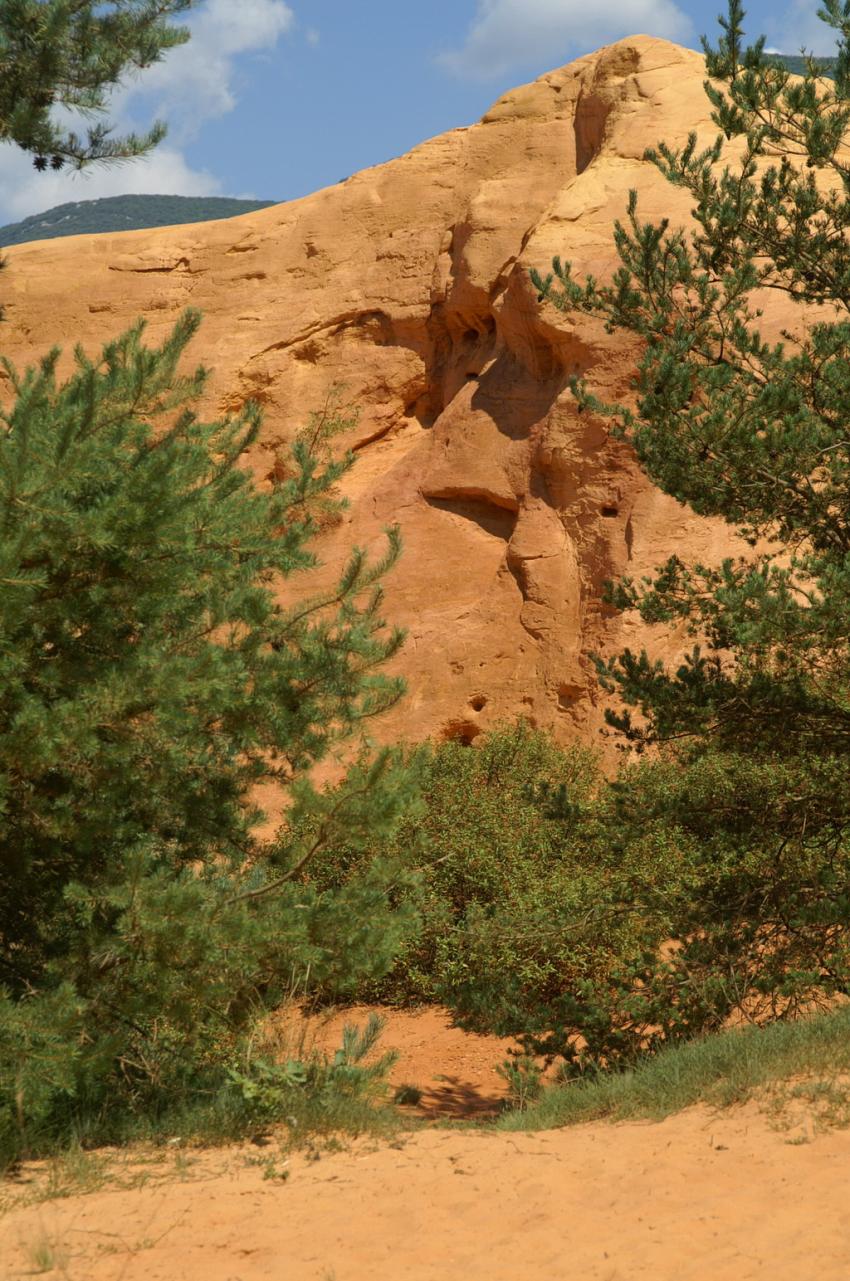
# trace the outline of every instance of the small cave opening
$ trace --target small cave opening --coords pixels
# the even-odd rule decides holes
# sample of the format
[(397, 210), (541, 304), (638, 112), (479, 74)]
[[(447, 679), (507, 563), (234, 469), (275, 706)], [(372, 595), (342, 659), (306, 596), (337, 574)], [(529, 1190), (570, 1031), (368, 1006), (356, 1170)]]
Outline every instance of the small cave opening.
[(476, 713), (481, 711), (486, 707), (488, 699), (483, 695), (479, 694), (472, 697), (469, 701), (470, 706)]
[(619, 514), (619, 509), (617, 505), (613, 503), (607, 503), (602, 505), (601, 510), (601, 515), (606, 518), (616, 518)]
[(450, 722), (444, 726), (441, 735), (443, 741), (453, 741), (458, 743), (462, 746), (471, 746), (476, 738), (482, 733), (481, 727), (471, 721), (464, 719), (459, 719)]
[(403, 415), (409, 420), (416, 420), (423, 428), (431, 428), (439, 415), (442, 407), (435, 399), (431, 391), (426, 391), (407, 401), (403, 408)]

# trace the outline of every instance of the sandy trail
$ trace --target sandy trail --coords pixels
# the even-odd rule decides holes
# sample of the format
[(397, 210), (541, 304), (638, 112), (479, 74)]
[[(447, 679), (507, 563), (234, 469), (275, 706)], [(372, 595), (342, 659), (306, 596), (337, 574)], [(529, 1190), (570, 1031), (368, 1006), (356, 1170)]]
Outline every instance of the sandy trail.
[(428, 1130), (383, 1146), (362, 1143), (316, 1160), (295, 1156), (287, 1182), (264, 1180), (259, 1166), (246, 1164), (247, 1151), (202, 1155), (192, 1177), (128, 1191), (110, 1190), (12, 1211), (0, 1224), (7, 1281), (32, 1274), (34, 1246), (44, 1241), (68, 1252), (59, 1269), (43, 1274), (80, 1281), (455, 1281), (513, 1281), (531, 1271), (549, 1281), (749, 1281), (848, 1281), (850, 1267), (850, 1132), (831, 1132), (802, 1145), (771, 1129), (754, 1104), (718, 1114), (699, 1107), (659, 1123), (596, 1124), (545, 1133), (516, 1134)]
[[(114, 1157), (105, 1187), (95, 1192), (10, 1209), (0, 1220), (0, 1281), (36, 1275), (72, 1281), (514, 1281), (531, 1273), (550, 1281), (850, 1281), (850, 1130), (816, 1135), (803, 1116), (794, 1130), (775, 1130), (755, 1103), (722, 1112), (697, 1107), (659, 1123), (594, 1124), (540, 1133), (500, 1133), (431, 1127), (389, 1141), (361, 1140), (340, 1151), (294, 1155), (286, 1163), (276, 1143), (205, 1151), (134, 1152)], [(495, 1071), (510, 1043), (463, 1033), (438, 1009), (391, 1013), (383, 1042), (400, 1050), (393, 1080), (421, 1086), (424, 1117), (479, 1115), (498, 1108), (505, 1084)], [(307, 1041), (334, 1049), (346, 1020), (362, 1021), (369, 1009), (362, 1006), (310, 1024)]]

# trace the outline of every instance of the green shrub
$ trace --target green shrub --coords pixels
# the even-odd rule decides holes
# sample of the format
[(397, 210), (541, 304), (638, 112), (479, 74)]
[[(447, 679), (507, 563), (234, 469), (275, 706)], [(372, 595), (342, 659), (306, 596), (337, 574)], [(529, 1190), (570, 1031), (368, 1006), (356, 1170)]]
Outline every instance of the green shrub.
[[(595, 757), (584, 747), (562, 751), (543, 734), (522, 724), (492, 732), (471, 748), (452, 740), (431, 748), (426, 762), (420, 810), (402, 821), (390, 839), (374, 843), (367, 854), (418, 867), (419, 930), (402, 949), (386, 977), (358, 988), (360, 998), (400, 1004), (437, 1000), (464, 980), (469, 965), (463, 943), (470, 921), (499, 911), (507, 903), (534, 896), (560, 862), (568, 856), (569, 838), (559, 817), (551, 813), (550, 792), (565, 786), (576, 803), (591, 795), (599, 780)], [(329, 848), (312, 864), (311, 881), (321, 890), (335, 888), (363, 864), (364, 853), (338, 844)]]
[[(565, 812), (569, 854), (555, 862), (541, 879), (490, 909), (468, 912), (446, 998), (467, 1027), (520, 1036), (529, 1052), (562, 1057), (568, 1075), (626, 1066), (666, 1045), (720, 1030), (731, 1017), (768, 1021), (793, 1018), (812, 1003), (850, 992), (850, 955), (846, 927), (850, 897), (850, 859), (842, 831), (835, 828), (831, 796), (825, 821), (819, 821), (817, 799), (835, 788), (841, 773), (821, 759), (793, 763), (710, 753), (635, 765), (594, 796), (586, 807)], [(805, 795), (809, 826), (791, 823)]]
[[(842, 761), (828, 756), (769, 758), (690, 748), (626, 766), (612, 782), (603, 780), (590, 753), (582, 749), (559, 750), (543, 735), (520, 725), (489, 735), (470, 749), (452, 741), (430, 750), (420, 815), (402, 822), (391, 840), (371, 846), (370, 857), (406, 858), (418, 867), (421, 929), (408, 940), (385, 978), (357, 986), (359, 997), (393, 1002), (444, 1001), (467, 1029), (519, 1037), (527, 1054), (559, 1058), (568, 1077), (627, 1067), (669, 1045), (718, 1031), (730, 1020), (784, 1021), (850, 990), (850, 859), (844, 837)], [(316, 886), (330, 889), (360, 867), (364, 855), (333, 845), (313, 867)]]
[(362, 1029), (350, 1023), (344, 1027), (341, 1047), (330, 1057), (314, 1053), (279, 1062), (266, 1058), (251, 1059), (240, 1069), (230, 1068), (229, 1078), (252, 1120), (268, 1122), (284, 1118), (292, 1131), (313, 1134), (321, 1131), (348, 1130), (367, 1127), (373, 1107), (388, 1096), (387, 1075), (398, 1056), (392, 1050), (366, 1062), (378, 1043), (385, 1021), (372, 1013)]
[(507, 1107), (516, 1112), (524, 1112), (534, 1103), (538, 1101), (543, 1092), (543, 1070), (532, 1056), (525, 1054), (519, 1054), (505, 1059), (497, 1071), (508, 1087)]

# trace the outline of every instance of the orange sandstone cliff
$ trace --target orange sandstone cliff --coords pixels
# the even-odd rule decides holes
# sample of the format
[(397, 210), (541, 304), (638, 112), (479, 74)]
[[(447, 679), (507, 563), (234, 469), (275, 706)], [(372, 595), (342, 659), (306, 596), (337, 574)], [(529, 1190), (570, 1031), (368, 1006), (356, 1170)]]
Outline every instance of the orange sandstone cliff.
[[(22, 364), (57, 343), (95, 347), (142, 315), (158, 339), (187, 304), (202, 308), (206, 318), (194, 355), (212, 368), (207, 409), (234, 410), (251, 397), (265, 408), (264, 434), (250, 461), (260, 475), (269, 474), (276, 442), (292, 433), (340, 382), (362, 413), (351, 441), (360, 458), (345, 485), (352, 504), (343, 524), (323, 537), (319, 551), (330, 570), (354, 543), (379, 546), (382, 526), (400, 523), (406, 552), (387, 584), (386, 616), (409, 629), (400, 663), (410, 695), (374, 729), (385, 739), (474, 735), (501, 721), (521, 715), (565, 740), (596, 741), (604, 710), (589, 655), (644, 642), (640, 621), (610, 613), (600, 603), (603, 582), (621, 573), (644, 575), (672, 552), (716, 560), (736, 547), (726, 527), (695, 516), (649, 484), (626, 446), (610, 439), (605, 424), (577, 415), (567, 379), (582, 374), (606, 396), (625, 395), (636, 360), (633, 342), (584, 317), (565, 317), (537, 303), (528, 268), (546, 269), (556, 253), (573, 260), (578, 273), (606, 274), (614, 264), (611, 224), (624, 213), (629, 188), (638, 188), (642, 215), (688, 221), (688, 201), (642, 159), (646, 147), (662, 138), (677, 144), (693, 129), (712, 138), (701, 56), (664, 41), (638, 36), (601, 50), (501, 97), (478, 124), (437, 137), (395, 160), (303, 199), (218, 223), (50, 241), (13, 248), (3, 280), (3, 351)], [(653, 636), (655, 651), (673, 657), (684, 646), (681, 635)]]

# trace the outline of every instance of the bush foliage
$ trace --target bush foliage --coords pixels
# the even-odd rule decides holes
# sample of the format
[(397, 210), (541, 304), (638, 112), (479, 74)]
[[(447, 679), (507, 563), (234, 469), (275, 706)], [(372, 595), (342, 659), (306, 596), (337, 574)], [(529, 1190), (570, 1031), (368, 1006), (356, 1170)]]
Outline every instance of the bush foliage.
[[(731, 1022), (784, 1020), (850, 991), (850, 948), (845, 928), (850, 904), (850, 854), (840, 831), (810, 808), (807, 840), (793, 840), (793, 820), (801, 803), (842, 784), (831, 763), (762, 760), (719, 751), (683, 750), (631, 764), (607, 781), (586, 749), (559, 750), (541, 734), (521, 725), (497, 731), (471, 749), (450, 741), (431, 750), (423, 786), (424, 815), (401, 823), (390, 841), (371, 848), (371, 857), (408, 858), (418, 869), (422, 929), (406, 943), (385, 979), (359, 987), (361, 998), (398, 1002), (443, 1000), (467, 1028), (519, 1037), (526, 1052), (559, 1060), (567, 1077), (629, 1066), (660, 1048), (718, 1031)], [(312, 872), (321, 887), (341, 885), (365, 856), (330, 846)]]
[(665, 1045), (719, 1030), (731, 1021), (787, 1018), (850, 989), (850, 956), (846, 928), (850, 898), (850, 857), (845, 842), (815, 831), (805, 843), (781, 837), (782, 807), (803, 780), (772, 764), (713, 753), (637, 764), (598, 791), (591, 805), (562, 807), (566, 849), (531, 892), (508, 898), (492, 911), (474, 913), (462, 938), (459, 969), (465, 976), (445, 994), (468, 1027), (521, 1035), (528, 1050), (561, 1057), (570, 1074), (628, 1065)]
[(358, 989), (362, 998), (403, 1004), (438, 1000), (468, 972), (463, 945), (472, 921), (524, 896), (534, 895), (564, 850), (564, 825), (541, 804), (539, 792), (568, 784), (576, 795), (587, 796), (597, 780), (594, 756), (583, 748), (564, 754), (549, 739), (521, 724), (488, 734), (477, 748), (469, 748), (453, 740), (428, 748), (424, 766), (421, 809), (403, 818), (389, 840), (364, 852), (349, 846), (330, 846), (313, 865), (312, 876), (318, 888), (337, 887), (368, 858), (377, 856), (418, 869), (416, 902), (421, 918), (418, 932), (408, 940), (386, 977)]

